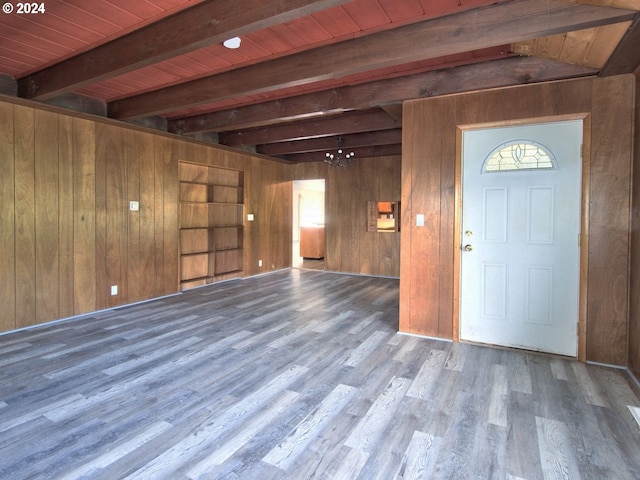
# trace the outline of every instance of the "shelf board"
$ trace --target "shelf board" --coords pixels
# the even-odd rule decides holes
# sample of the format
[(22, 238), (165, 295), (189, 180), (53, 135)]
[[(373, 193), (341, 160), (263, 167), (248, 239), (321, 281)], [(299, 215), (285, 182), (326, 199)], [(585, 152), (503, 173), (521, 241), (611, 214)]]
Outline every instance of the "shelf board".
[(195, 251), (187, 253), (181, 253), (180, 256), (183, 257), (187, 257), (199, 255), (215, 253), (217, 251), (215, 250), (203, 250), (201, 251)]
[(244, 201), (244, 171), (235, 169), (187, 161), (180, 161), (179, 166), (180, 192), (180, 246), (181, 272), (192, 278), (181, 278), (181, 288), (186, 289), (230, 278), (243, 276)]
[(238, 207), (239, 206), (244, 206), (244, 204), (242, 203), (220, 202), (208, 202), (188, 201), (180, 201), (180, 204), (199, 205), (217, 205), (234, 206)]
[(233, 224), (235, 225), (217, 226), (213, 226), (191, 227), (181, 227), (178, 229), (183, 230), (214, 230), (224, 228), (231, 228), (244, 229), (244, 225), (238, 224)]
[(199, 282), (204, 281), (208, 283), (209, 283), (214, 279), (215, 275), (208, 275), (206, 276), (197, 277), (191, 278), (181, 279), (180, 282), (181, 284), (184, 283)]
[(238, 270), (233, 270), (222, 272), (218, 272), (214, 274), (213, 278), (219, 277), (232, 274), (239, 274), (243, 272), (243, 270), (241, 269), (236, 269)]
[(240, 189), (244, 188), (243, 185), (232, 184), (218, 183), (211, 183), (204, 181), (181, 180), (180, 179), (180, 183), (194, 185), (210, 186), (215, 187), (235, 188)]

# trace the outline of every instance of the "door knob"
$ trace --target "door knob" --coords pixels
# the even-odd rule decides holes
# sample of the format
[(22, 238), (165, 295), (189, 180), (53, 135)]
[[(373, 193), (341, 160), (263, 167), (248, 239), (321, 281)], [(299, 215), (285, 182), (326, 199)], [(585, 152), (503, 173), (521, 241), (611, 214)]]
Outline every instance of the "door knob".
[(472, 245), (468, 244), (463, 247), (464, 251), (465, 251), (469, 252), (473, 250), (473, 249)]

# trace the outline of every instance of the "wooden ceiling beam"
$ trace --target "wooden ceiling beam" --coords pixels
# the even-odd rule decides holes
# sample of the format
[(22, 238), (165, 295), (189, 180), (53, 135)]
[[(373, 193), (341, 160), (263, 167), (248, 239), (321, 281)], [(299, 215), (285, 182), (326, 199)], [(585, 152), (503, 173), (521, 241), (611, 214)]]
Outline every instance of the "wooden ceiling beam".
[(221, 133), (219, 137), (219, 144), (236, 147), (243, 146), (265, 144), (303, 139), (380, 130), (401, 128), (401, 123), (394, 119), (384, 112), (378, 109), (370, 111), (358, 112), (350, 112), (319, 119), (281, 124), (263, 128)]
[(634, 20), (617, 46), (600, 73), (601, 77), (632, 73), (640, 67), (640, 13), (637, 13)]
[(520, 41), (533, 38), (630, 20), (634, 18), (636, 11), (615, 8), (569, 3), (557, 0), (512, 0), (439, 18), (428, 20), (309, 50), (253, 65), (118, 100), (109, 104), (109, 116), (120, 119), (126, 119), (165, 113), (182, 108), (321, 81), (330, 78), (338, 78), (368, 70), (392, 66)]
[[(361, 158), (370, 158), (386, 156), (400, 156), (402, 153), (402, 146), (399, 142), (398, 144), (386, 145), (377, 145), (365, 147), (355, 148), (353, 150), (355, 154), (355, 161)], [(281, 158), (294, 163), (313, 162), (317, 162), (324, 161), (325, 157), (325, 152), (309, 152), (307, 153), (302, 153), (282, 156)]]
[[(258, 153), (274, 156), (288, 155), (299, 153), (317, 152), (318, 151), (325, 152), (336, 148), (337, 144), (337, 136), (325, 137), (268, 144), (264, 145), (257, 145), (256, 149)], [(345, 148), (354, 148), (375, 145), (380, 145), (399, 144), (402, 140), (402, 129), (397, 129), (374, 131), (338, 136), (343, 138)]]
[(403, 114), (403, 107), (402, 103), (396, 103), (394, 104), (386, 105), (381, 105), (382, 109), (393, 118), (394, 118), (400, 122), (402, 122)]
[(237, 130), (304, 118), (311, 116), (357, 109), (363, 109), (415, 99), (470, 91), (594, 75), (598, 73), (597, 69), (532, 57), (513, 57), (471, 65), (461, 66), (371, 82), (292, 97), (169, 121), (168, 128), (172, 133), (189, 134), (211, 131)]
[(21, 97), (42, 100), (77, 89), (83, 86), (110, 78), (198, 49), (218, 43), (230, 38), (273, 26), (335, 6), (346, 3), (350, 0), (292, 0), (273, 2), (261, 0), (215, 0), (201, 3), (80, 54), (18, 80), (18, 90)]

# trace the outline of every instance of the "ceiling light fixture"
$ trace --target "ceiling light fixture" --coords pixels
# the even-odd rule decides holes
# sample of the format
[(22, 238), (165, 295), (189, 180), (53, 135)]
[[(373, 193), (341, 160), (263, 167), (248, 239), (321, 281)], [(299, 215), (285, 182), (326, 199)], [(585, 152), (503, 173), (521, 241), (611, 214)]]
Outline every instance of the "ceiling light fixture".
[(337, 148), (336, 153), (326, 152), (324, 161), (331, 167), (346, 167), (352, 165), (354, 160), (355, 154), (353, 151), (345, 154), (343, 148), (343, 144), (344, 142), (342, 137), (338, 137), (337, 142)]
[(239, 37), (234, 37), (224, 41), (223, 44), (226, 48), (232, 49), (236, 49), (240, 47), (241, 42), (241, 38)]

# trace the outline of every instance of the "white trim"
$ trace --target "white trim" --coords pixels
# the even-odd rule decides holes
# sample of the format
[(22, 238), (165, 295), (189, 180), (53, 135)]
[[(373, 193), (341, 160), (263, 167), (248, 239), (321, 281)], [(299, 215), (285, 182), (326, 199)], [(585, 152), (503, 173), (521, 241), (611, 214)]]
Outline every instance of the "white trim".
[(452, 339), (442, 338), (411, 333), (400, 331), (398, 331), (397, 334), (414, 337), (424, 339), (440, 341), (448, 343), (454, 343)]
[(184, 292), (179, 292), (157, 297), (156, 297), (127, 304), (120, 305), (108, 308), (62, 318), (15, 329), (0, 332), (0, 336), (11, 334), (24, 331), (31, 330), (64, 322), (78, 320), (87, 317), (101, 314), (107, 312), (119, 310), (123, 308), (142, 304), (161, 299), (168, 298), (182, 294)]
[(585, 363), (588, 364), (605, 367), (610, 368), (625, 370), (627, 368), (624, 366), (617, 365), (605, 363), (592, 361), (587, 360)]
[[(346, 275), (355, 276), (365, 277), (378, 278), (384, 278), (398, 280), (400, 279), (400, 277), (369, 274), (357, 273), (349, 272), (345, 272), (326, 270), (318, 270), (316, 271), (327, 273)], [(291, 267), (294, 268), (298, 268), (296, 267)], [(307, 269), (310, 270), (314, 270), (312, 269)]]
[(640, 427), (640, 407), (636, 407), (634, 406), (628, 405), (628, 407), (632, 415), (639, 427)]
[(635, 385), (639, 388), (640, 388), (640, 382), (635, 376), (631, 370), (627, 367), (624, 367), (624, 368), (631, 379)]

